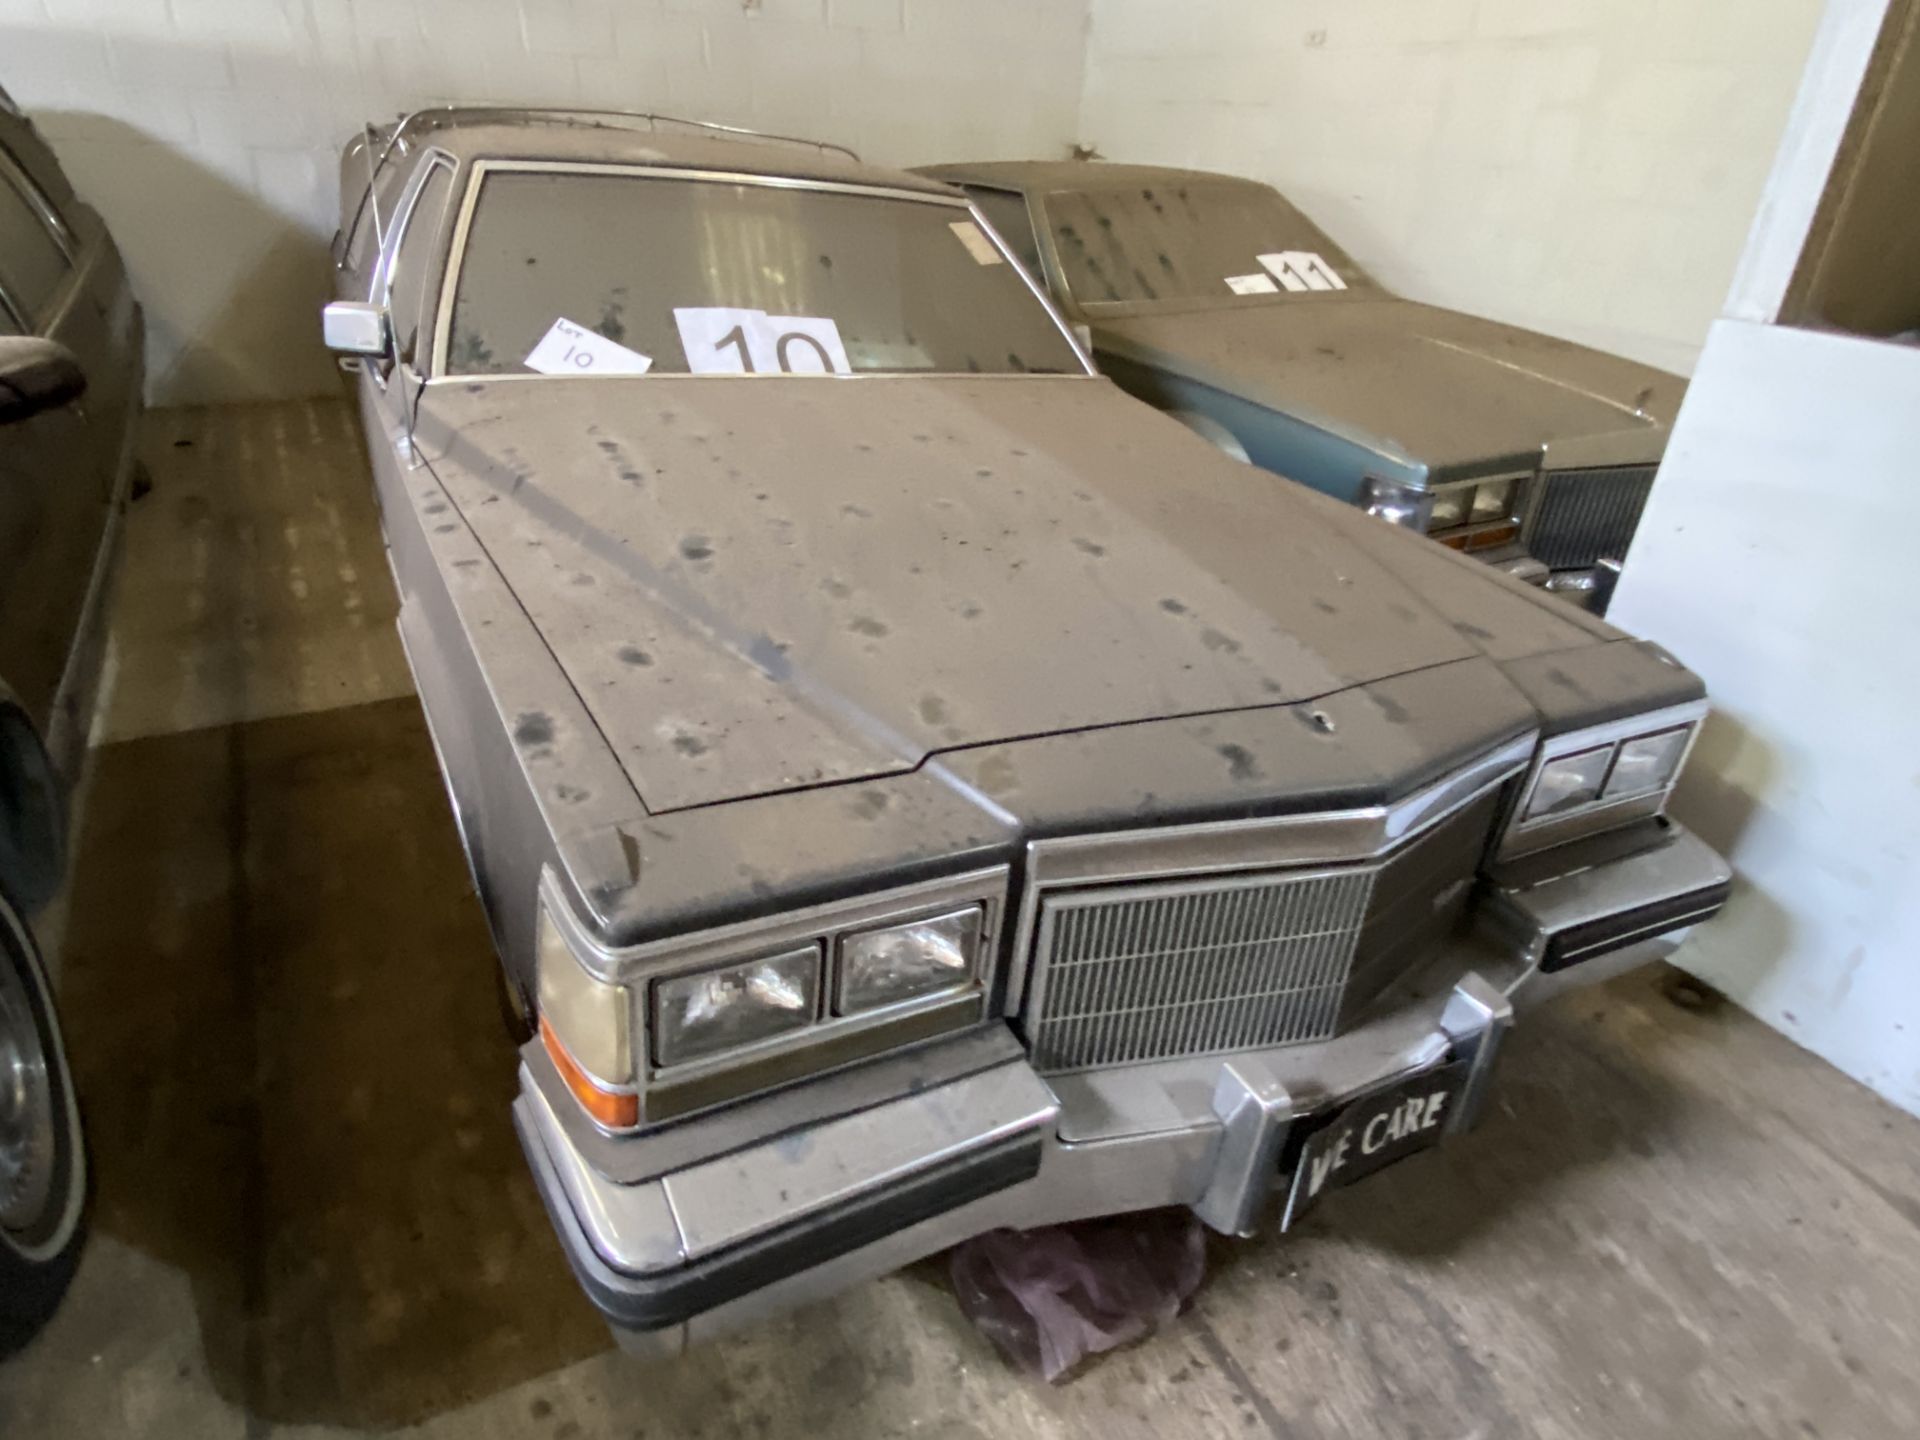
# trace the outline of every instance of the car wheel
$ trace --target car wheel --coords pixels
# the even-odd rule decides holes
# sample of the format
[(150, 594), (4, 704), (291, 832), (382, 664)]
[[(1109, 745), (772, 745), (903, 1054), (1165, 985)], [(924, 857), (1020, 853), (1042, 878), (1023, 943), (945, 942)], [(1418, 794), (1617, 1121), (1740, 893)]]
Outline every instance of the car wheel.
[(88, 1165), (80, 1117), (52, 999), (33, 938), (9, 900), (0, 893), (0, 1358), (20, 1348), (53, 1313), (73, 1276), (84, 1240), (88, 1187)]

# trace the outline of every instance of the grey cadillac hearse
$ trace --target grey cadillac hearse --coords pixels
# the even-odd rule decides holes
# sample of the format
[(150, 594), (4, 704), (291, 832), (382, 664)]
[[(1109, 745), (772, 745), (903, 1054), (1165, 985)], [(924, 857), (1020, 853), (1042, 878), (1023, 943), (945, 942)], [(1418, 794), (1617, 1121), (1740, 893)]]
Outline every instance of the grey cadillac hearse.
[(1665, 953), (1724, 900), (1727, 867), (1662, 811), (1706, 706), (1700, 681), (1663, 652), (1472, 562), (1302, 488), (1276, 485), (1096, 377), (1060, 318), (955, 189), (801, 145), (669, 131), (640, 116), (458, 110), (415, 114), (347, 147), (330, 345), (352, 358), (402, 604), (400, 625), (513, 1002), (526, 1021), (515, 1122), (570, 1264), (626, 1344), (670, 1345), (847, 1287), (983, 1230), (1180, 1204), (1228, 1234), (1294, 1220), (1335, 1188), (1471, 1124), (1519, 1001)]
[(1235, 454), (1603, 611), (1650, 491), (1685, 385), (1674, 375), (1562, 340), (1393, 295), (1271, 186), (1230, 176), (1155, 166), (1025, 161), (940, 165), (923, 172), (962, 186), (1075, 323), (1085, 324), (1102, 370), (1128, 391), (1181, 419)]

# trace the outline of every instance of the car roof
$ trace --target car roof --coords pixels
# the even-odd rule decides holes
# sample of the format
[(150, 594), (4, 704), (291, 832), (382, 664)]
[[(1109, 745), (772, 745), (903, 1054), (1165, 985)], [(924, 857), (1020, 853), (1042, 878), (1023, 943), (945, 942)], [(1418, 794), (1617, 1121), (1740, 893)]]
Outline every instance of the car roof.
[(997, 186), (1025, 191), (1079, 190), (1199, 181), (1235, 183), (1269, 189), (1264, 183), (1244, 177), (1192, 169), (1092, 160), (1039, 161), (1041, 160), (949, 163), (915, 168), (917, 174), (955, 184), (962, 183)]
[[(926, 176), (869, 164), (825, 144), (743, 132), (661, 129), (652, 126), (693, 124), (664, 117), (612, 112), (519, 110), (503, 108), (424, 110), (397, 122), (404, 142), (397, 154), (434, 146), (462, 161), (493, 159), (656, 165), (909, 190), (950, 197), (952, 187)], [(379, 156), (396, 126), (373, 130), (375, 156)], [(362, 144), (365, 137), (356, 137), (348, 151)]]

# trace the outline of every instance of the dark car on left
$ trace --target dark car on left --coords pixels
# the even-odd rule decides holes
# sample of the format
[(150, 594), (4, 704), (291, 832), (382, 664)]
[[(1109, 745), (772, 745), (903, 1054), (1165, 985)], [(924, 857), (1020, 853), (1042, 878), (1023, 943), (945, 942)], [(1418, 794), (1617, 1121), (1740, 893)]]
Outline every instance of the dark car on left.
[(84, 1236), (88, 1177), (83, 1131), (54, 1001), (58, 946), (53, 942), (67, 882), (77, 795), (104, 672), (105, 633), (121, 519), (135, 470), (134, 443), (143, 387), (143, 321), (118, 250), (99, 215), (78, 198), (43, 136), (0, 89), (0, 1356), (23, 1345), (52, 1313), (71, 1280)]

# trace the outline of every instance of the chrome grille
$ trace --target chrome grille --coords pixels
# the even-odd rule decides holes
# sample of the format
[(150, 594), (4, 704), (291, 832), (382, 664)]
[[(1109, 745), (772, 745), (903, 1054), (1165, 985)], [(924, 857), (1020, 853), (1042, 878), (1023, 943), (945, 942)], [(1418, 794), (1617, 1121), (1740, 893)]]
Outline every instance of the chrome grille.
[(1042, 898), (1029, 998), (1027, 1033), (1033, 1066), (1044, 1073), (1322, 1039), (1334, 1034), (1379, 867), (1369, 866), (1326, 871), (1105, 888)]
[(1602, 559), (1623, 559), (1634, 534), (1655, 478), (1656, 466), (1638, 465), (1547, 473), (1543, 478), (1526, 540), (1527, 549), (1536, 558), (1555, 570), (1588, 568)]

